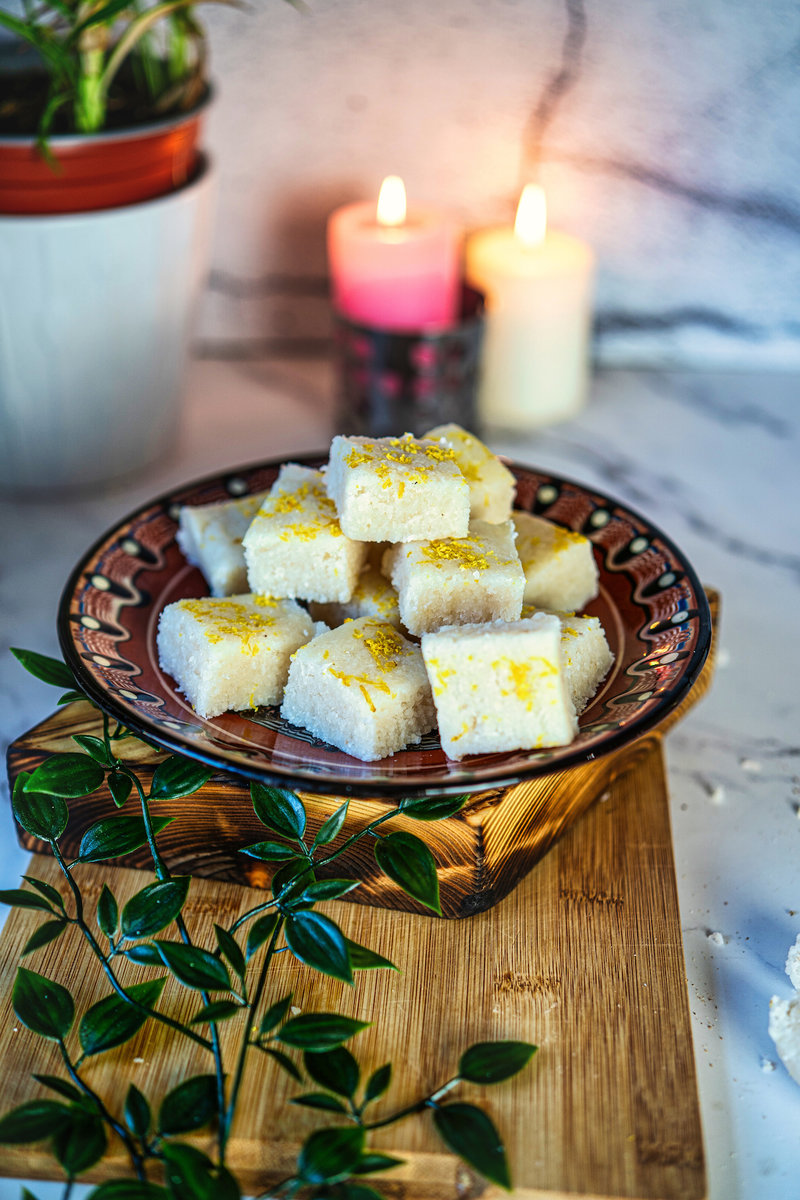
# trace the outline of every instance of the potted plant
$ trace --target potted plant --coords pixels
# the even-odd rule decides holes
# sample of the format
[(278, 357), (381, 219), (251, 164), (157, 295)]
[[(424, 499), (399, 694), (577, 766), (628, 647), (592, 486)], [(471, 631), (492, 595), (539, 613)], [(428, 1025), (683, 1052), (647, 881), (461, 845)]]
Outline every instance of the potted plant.
[(137, 469), (163, 453), (175, 431), (192, 313), (203, 277), (211, 212), (213, 172), (200, 150), (201, 122), (210, 97), (204, 35), (189, 0), (23, 0), (22, 15), (0, 10), (0, 24), (9, 35), (0, 44), (0, 483), (8, 490), (34, 490), (97, 483)]

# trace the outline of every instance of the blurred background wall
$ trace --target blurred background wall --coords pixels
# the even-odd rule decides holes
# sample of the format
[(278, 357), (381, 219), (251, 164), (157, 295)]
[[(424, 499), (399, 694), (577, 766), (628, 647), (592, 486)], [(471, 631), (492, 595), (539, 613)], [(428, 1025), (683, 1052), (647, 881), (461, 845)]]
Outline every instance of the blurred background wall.
[(206, 138), (221, 175), (212, 275), (200, 327), (201, 352), (241, 356), (279, 350), (312, 350), (325, 344), (329, 332), (324, 241), (326, 215), (341, 202), (374, 197), (384, 174), (401, 173), (412, 201), (446, 207), (466, 228), (512, 219), (522, 183), (537, 177), (546, 187), (552, 224), (586, 238), (599, 255), (595, 352), (606, 363), (797, 367), (800, 363), (800, 5), (794, 0), (401, 0), (313, 0), (304, 14), (281, 0), (253, 0), (245, 10), (200, 7), (211, 33), (212, 69), (218, 91)]

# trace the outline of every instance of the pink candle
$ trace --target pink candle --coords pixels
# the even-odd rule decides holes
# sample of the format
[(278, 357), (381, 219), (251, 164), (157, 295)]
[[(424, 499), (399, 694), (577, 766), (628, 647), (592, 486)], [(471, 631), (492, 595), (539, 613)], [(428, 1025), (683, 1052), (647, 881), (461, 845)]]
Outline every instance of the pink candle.
[(451, 325), (456, 318), (459, 292), (459, 236), (440, 213), (428, 210), (406, 210), (404, 185), (396, 176), (385, 179), (377, 208), (369, 202), (343, 206), (331, 215), (328, 225), (328, 254), (335, 308), (347, 319), (374, 327), (398, 330), (414, 330)]

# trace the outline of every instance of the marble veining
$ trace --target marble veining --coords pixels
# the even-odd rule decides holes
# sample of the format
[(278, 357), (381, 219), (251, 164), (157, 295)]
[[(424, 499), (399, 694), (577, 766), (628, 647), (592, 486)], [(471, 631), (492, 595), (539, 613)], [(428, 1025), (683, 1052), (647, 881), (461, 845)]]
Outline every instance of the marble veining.
[[(717, 672), (712, 692), (666, 738), (674, 848), (711, 1200), (785, 1200), (796, 1193), (798, 1087), (781, 1065), (767, 1031), (769, 997), (791, 994), (783, 961), (800, 928), (797, 864), (800, 847), (800, 695), (795, 685), (800, 431), (796, 405), (798, 376), (774, 373), (603, 370), (593, 380), (591, 403), (578, 419), (527, 438), (489, 437), (496, 451), (598, 488), (639, 509), (679, 544), (704, 580), (722, 593)], [(6, 652), (9, 644), (56, 653), (55, 614), (59, 592), (72, 565), (97, 536), (137, 504), (179, 483), (262, 457), (290, 457), (325, 447), (333, 427), (332, 372), (326, 360), (202, 361), (194, 362), (182, 440), (174, 455), (146, 475), (100, 493), (45, 503), (0, 501), (2, 535), (0, 732), (3, 747), (53, 709), (55, 692), (27, 676)], [(27, 860), (14, 843), (4, 779), (0, 811), (0, 886), (15, 886)], [(0, 1200), (18, 1197), (19, 1185), (0, 1179)], [(42, 1200), (61, 1195), (60, 1187), (35, 1184)]]

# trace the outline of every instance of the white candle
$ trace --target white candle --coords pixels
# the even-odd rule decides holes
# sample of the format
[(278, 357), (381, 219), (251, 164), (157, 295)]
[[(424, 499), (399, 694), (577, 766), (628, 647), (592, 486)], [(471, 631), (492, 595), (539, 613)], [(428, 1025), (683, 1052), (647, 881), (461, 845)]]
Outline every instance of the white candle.
[(589, 342), (594, 256), (589, 246), (575, 237), (547, 229), (544, 191), (530, 184), (521, 196), (515, 227), (500, 227), (475, 232), (466, 245), (466, 281), (486, 294), (487, 314), (479, 395), (480, 418), (486, 425), (525, 430), (573, 417), (585, 403), (588, 387)]

